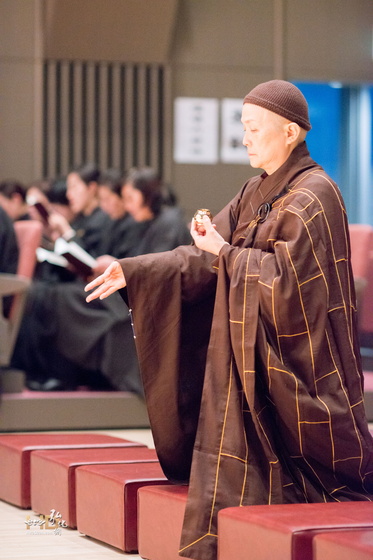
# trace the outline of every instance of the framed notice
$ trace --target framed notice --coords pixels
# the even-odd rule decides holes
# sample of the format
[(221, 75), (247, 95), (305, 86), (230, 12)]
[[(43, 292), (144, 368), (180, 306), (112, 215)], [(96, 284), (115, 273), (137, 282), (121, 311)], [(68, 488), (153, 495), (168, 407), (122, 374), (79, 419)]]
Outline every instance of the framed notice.
[(174, 106), (174, 160), (178, 163), (201, 164), (215, 164), (218, 160), (218, 133), (219, 107), (218, 100), (214, 98), (202, 98), (180, 97), (175, 99)]
[(249, 159), (247, 154), (247, 150), (242, 143), (244, 133), (241, 118), (243, 104), (242, 99), (226, 98), (221, 101), (221, 161), (225, 163), (230, 163), (249, 164)]

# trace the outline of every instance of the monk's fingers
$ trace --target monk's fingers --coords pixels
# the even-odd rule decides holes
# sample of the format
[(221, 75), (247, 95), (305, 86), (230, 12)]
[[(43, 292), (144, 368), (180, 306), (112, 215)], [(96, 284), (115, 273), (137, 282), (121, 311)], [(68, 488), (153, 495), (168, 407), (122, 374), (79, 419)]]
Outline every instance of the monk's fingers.
[(103, 285), (102, 285), (86, 297), (86, 300), (89, 304), (89, 302), (95, 300), (93, 299), (101, 298), (102, 294), (104, 294), (107, 290), (107, 286)]
[(195, 222), (197, 221), (193, 218), (192, 217), (190, 231), (193, 236), (194, 231), (195, 233), (197, 223)]
[(118, 288), (115, 286), (110, 286), (106, 288), (106, 290), (102, 292), (99, 296), (100, 300), (104, 299), (111, 295), (115, 292), (116, 292)]
[(117, 261), (113, 261), (109, 266), (104, 273), (91, 282), (85, 287), (85, 291), (89, 291), (90, 289), (97, 288), (86, 299), (87, 303), (98, 298), (103, 299), (114, 293), (116, 291), (126, 286), (126, 281), (120, 265)]
[(104, 274), (101, 275), (97, 277), (85, 286), (84, 291), (89, 291), (105, 282)]
[(203, 225), (205, 229), (206, 232), (209, 232), (214, 230), (216, 226), (213, 224), (212, 223), (210, 218), (206, 215), (204, 215), (203, 218)]
[(87, 296), (86, 300), (88, 303), (93, 300), (98, 298), (102, 300), (106, 298), (118, 290), (126, 286), (124, 278), (119, 280), (114, 278), (106, 278), (103, 284), (96, 288), (92, 293)]
[(117, 261), (113, 261), (106, 269), (103, 273), (89, 283), (85, 287), (85, 291), (89, 291), (94, 288), (104, 283), (113, 278), (115, 274), (121, 273), (121, 269), (119, 264)]

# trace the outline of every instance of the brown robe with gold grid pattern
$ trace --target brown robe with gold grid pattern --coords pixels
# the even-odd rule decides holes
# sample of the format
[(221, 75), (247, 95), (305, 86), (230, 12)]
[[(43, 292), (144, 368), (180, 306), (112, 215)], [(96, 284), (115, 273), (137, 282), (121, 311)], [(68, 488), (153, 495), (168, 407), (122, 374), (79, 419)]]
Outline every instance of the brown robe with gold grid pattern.
[[(359, 500), (373, 500), (373, 445), (364, 412), (362, 374), (356, 328), (356, 309), (346, 212), (338, 187), (309, 156), (306, 144), (301, 143), (277, 172), (249, 180), (229, 205), (214, 218), (217, 229), (230, 244), (223, 247), (217, 259), (192, 247), (181, 247), (171, 252), (121, 261), (127, 283), (145, 392), (156, 448), (165, 473), (171, 480), (190, 481), (180, 554), (197, 560), (210, 560), (216, 557), (217, 533), (217, 513), (221, 508), (240, 505)], [(279, 194), (264, 222), (254, 219), (262, 202), (271, 202)]]

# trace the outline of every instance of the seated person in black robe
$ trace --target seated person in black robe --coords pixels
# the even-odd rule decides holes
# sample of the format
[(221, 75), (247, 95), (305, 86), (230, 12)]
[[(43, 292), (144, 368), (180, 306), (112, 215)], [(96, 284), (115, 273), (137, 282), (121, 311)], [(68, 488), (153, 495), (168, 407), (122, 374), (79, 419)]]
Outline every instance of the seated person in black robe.
[[(17, 271), (19, 251), (16, 236), (11, 218), (7, 214), (4, 209), (0, 207), (0, 273), (15, 274)], [(3, 301), (3, 311), (5, 316), (8, 316), (12, 300), (12, 297), (5, 297)]]
[(0, 182), (0, 205), (13, 221), (29, 219), (28, 206), (26, 200), (26, 187), (21, 182), (12, 180), (7, 180)]
[[(142, 395), (142, 389), (129, 312), (118, 294), (110, 300), (103, 301), (97, 300), (93, 306), (87, 306), (85, 301), (84, 284), (69, 284), (55, 289), (54, 309), (57, 317), (56, 335), (53, 341), (53, 346), (59, 354), (81, 368), (86, 368), (82, 383), (92, 387), (92, 380), (101, 381), (97, 388), (109, 388), (134, 392)], [(102, 255), (97, 258), (97, 266), (94, 271), (95, 276), (100, 275), (109, 263), (119, 258), (130, 257), (140, 254), (160, 252), (172, 249), (183, 243), (191, 243), (191, 237), (180, 209), (173, 204), (169, 204), (170, 194), (165, 192), (165, 188), (157, 174), (150, 168), (132, 170), (123, 181), (119, 181), (111, 171), (100, 180), (99, 192), (100, 206), (109, 214), (113, 221), (109, 234), (101, 242)], [(64, 384), (68, 382), (66, 374), (61, 370), (60, 377)], [(123, 200), (120, 195), (122, 190)]]
[[(59, 354), (53, 344), (57, 328), (55, 308), (55, 293), (60, 284), (81, 283), (79, 276), (73, 271), (53, 266), (40, 272), (39, 267), (36, 273), (36, 278), (29, 292), (24, 318), (21, 327), (12, 361), (12, 366), (26, 371), (26, 383), (30, 389), (43, 389), (45, 384), (50, 389), (59, 387), (58, 373), (62, 370), (69, 373), (64, 377), (73, 379), (80, 374), (76, 366)], [(72, 240), (77, 243), (94, 258), (101, 254), (101, 244), (111, 226), (111, 218), (99, 208), (98, 193), (98, 180), (101, 172), (94, 164), (87, 164), (70, 172), (67, 177), (67, 188), (66, 195), (74, 217), (71, 222), (60, 212), (51, 210), (48, 220), (48, 233), (51, 240), (62, 236), (68, 241)]]

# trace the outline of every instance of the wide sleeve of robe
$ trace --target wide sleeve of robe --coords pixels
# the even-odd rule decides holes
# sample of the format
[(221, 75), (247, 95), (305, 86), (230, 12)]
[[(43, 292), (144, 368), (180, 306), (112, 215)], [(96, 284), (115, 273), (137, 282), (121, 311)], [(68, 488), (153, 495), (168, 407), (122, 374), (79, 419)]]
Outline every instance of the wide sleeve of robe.
[[(216, 281), (216, 273), (212, 265), (215, 257), (202, 252), (194, 246), (178, 246), (174, 251), (137, 256), (119, 261), (125, 274), (127, 285), (125, 298), (131, 310), (135, 339), (149, 416), (156, 448), (163, 470), (169, 479), (181, 482), (189, 479), (193, 449), (198, 421), (206, 358), (214, 304)], [(237, 206), (238, 194), (233, 203), (224, 208), (214, 220), (222, 234), (228, 241), (231, 237), (230, 218), (231, 208)]]

